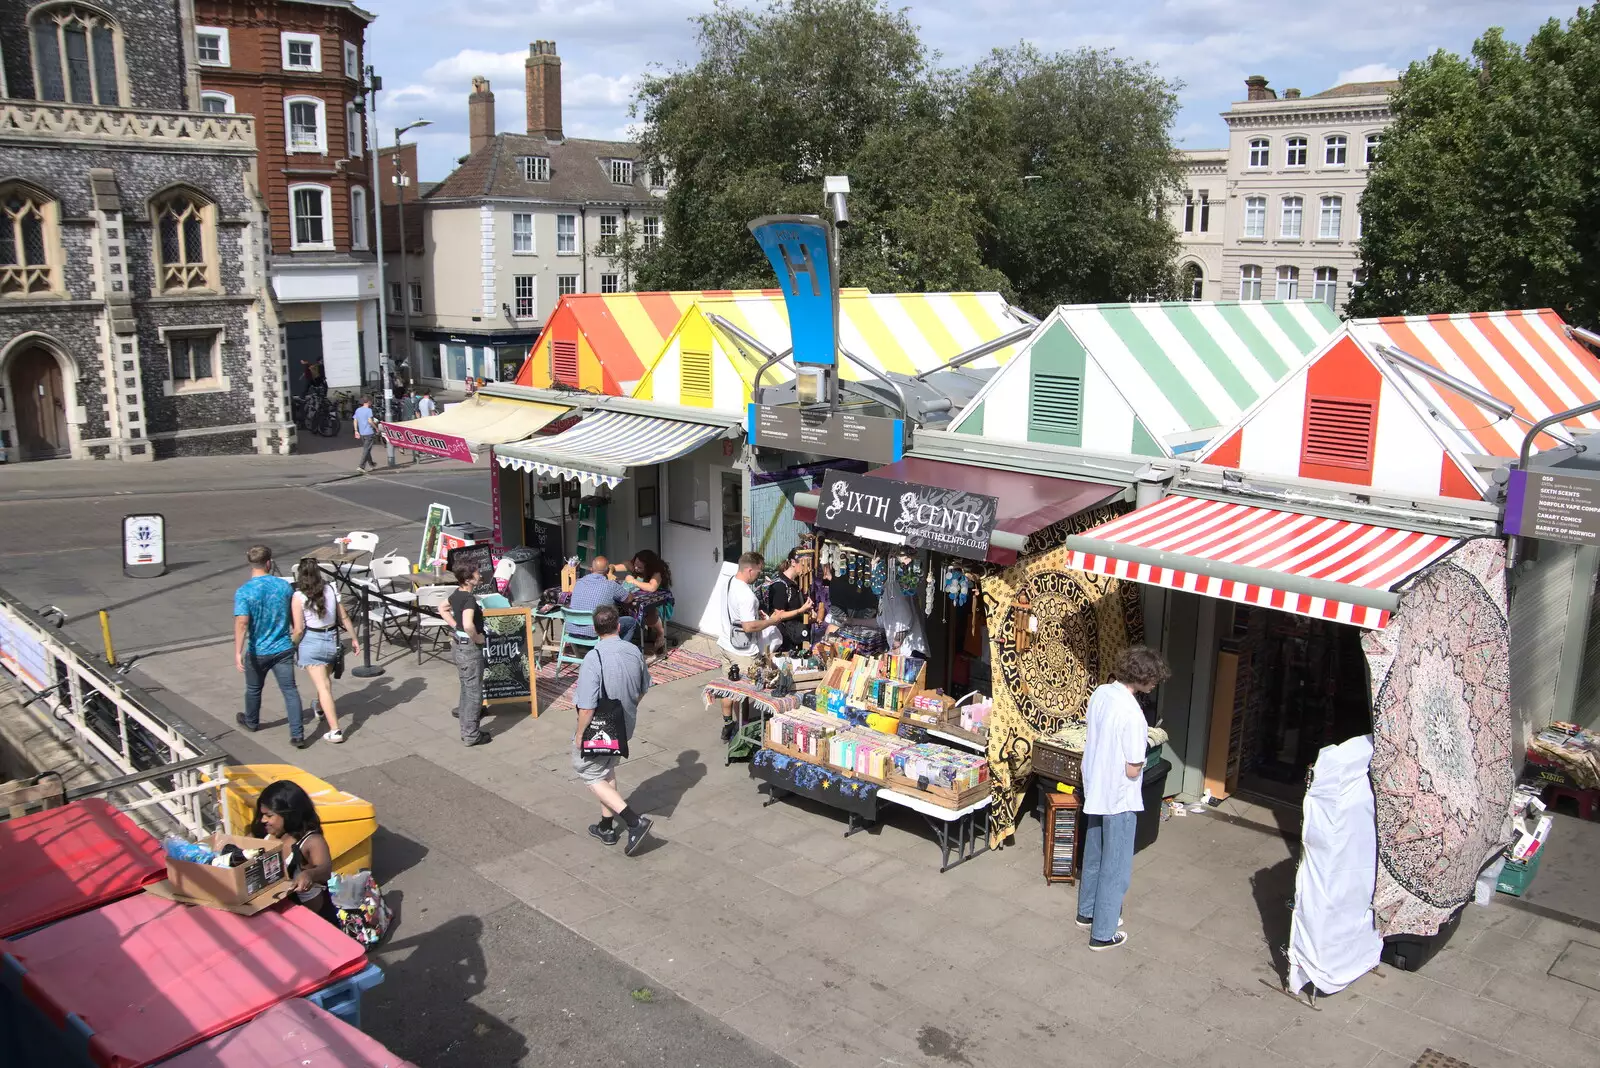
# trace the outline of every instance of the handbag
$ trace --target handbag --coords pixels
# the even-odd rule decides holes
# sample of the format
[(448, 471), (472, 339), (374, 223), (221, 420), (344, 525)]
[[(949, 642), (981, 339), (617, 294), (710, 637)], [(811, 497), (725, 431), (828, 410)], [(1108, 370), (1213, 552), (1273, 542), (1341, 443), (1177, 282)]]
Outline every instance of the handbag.
[(580, 741), (580, 751), (587, 756), (602, 756), (617, 755), (627, 759), (629, 754), (626, 733), (626, 715), (621, 702), (609, 696), (606, 691), (604, 661), (597, 647), (593, 653), (599, 662), (601, 692), (588, 724), (585, 728)]
[[(734, 577), (730, 576), (725, 585), (724, 610), (730, 627), (729, 644), (742, 655), (753, 652), (751, 638), (733, 618), (731, 607), (731, 587)], [(728, 664), (726, 675), (729, 681), (740, 681), (741, 675), (740, 666), (736, 661)]]
[(392, 922), (392, 912), (383, 901), (380, 887), (369, 871), (363, 870), (347, 877), (337, 878), (337, 883), (328, 889), (339, 927), (350, 937), (366, 947), (376, 945), (386, 934)]
[(341, 679), (345, 669), (345, 650), (341, 640), (337, 640), (336, 651), (332, 664), (332, 677), (336, 680)]

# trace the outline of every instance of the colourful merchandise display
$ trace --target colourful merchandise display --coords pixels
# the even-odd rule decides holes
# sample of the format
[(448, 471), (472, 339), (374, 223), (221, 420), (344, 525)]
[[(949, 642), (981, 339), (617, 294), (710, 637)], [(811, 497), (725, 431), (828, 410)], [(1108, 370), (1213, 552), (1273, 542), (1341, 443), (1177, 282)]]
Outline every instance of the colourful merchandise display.
[(946, 746), (929, 743), (906, 746), (891, 757), (894, 773), (914, 782), (940, 786), (959, 792), (976, 788), (988, 781), (988, 764), (985, 758), (976, 754), (962, 752)]
[(893, 756), (908, 745), (903, 739), (871, 730), (857, 728), (838, 733), (830, 740), (829, 765), (841, 768), (868, 779), (882, 781), (893, 768)]
[(842, 722), (835, 717), (803, 709), (772, 716), (768, 723), (767, 734), (769, 741), (789, 751), (820, 758), (824, 753), (828, 739), (842, 728)]

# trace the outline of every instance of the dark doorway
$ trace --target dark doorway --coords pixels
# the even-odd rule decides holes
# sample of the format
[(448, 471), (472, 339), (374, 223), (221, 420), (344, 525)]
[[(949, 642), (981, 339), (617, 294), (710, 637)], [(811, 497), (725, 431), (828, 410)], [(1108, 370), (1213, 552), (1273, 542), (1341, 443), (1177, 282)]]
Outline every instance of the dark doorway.
[(25, 460), (53, 459), (70, 455), (64, 382), (60, 363), (52, 353), (39, 346), (32, 346), (19, 353), (12, 362), (10, 374), (21, 457)]
[(284, 324), (286, 350), (292, 397), (298, 398), (304, 394), (306, 386), (306, 367), (311, 364), (322, 365), (323, 359), (321, 321), (293, 322)]

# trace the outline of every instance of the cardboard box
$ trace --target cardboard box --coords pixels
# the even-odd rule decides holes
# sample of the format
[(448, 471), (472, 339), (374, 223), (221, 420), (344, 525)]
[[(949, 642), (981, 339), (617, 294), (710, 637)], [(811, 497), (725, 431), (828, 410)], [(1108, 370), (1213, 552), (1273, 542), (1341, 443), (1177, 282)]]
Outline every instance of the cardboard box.
[(258, 839), (217, 833), (208, 843), (215, 852), (230, 844), (245, 850), (262, 849), (262, 855), (242, 866), (222, 868), (167, 858), (168, 882), (178, 896), (202, 903), (212, 903), (224, 907), (242, 905), (276, 885), (286, 881), (291, 844), (272, 839)]

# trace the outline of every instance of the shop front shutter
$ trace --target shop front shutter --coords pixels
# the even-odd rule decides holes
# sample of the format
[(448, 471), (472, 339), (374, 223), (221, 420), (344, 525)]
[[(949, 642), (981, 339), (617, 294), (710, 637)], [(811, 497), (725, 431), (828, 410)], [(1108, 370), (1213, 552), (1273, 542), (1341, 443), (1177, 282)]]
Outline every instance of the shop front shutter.
[(1377, 413), (1377, 402), (1364, 399), (1310, 395), (1307, 400), (1305, 432), (1302, 458), (1304, 463), (1371, 471)]
[(681, 404), (701, 407), (711, 407), (714, 399), (714, 380), (711, 351), (685, 348), (681, 352)]
[(578, 345), (575, 340), (565, 340), (551, 339), (552, 378), (556, 382), (572, 386), (579, 386), (579, 368)]
[[(1576, 547), (1539, 541), (1537, 559), (1512, 571), (1509, 595), (1509, 652), (1511, 701), (1514, 712), (1524, 727), (1537, 731), (1558, 717), (1554, 707), (1576, 562)], [(1593, 692), (1600, 680), (1600, 671), (1593, 671), (1586, 661), (1579, 689), (1580, 706), (1585, 688)], [(1591, 614), (1590, 629), (1594, 634), (1595, 618)]]
[(1034, 372), (1029, 419), (1030, 440), (1080, 447), (1082, 443), (1082, 417), (1083, 387), (1082, 378), (1077, 376)]

